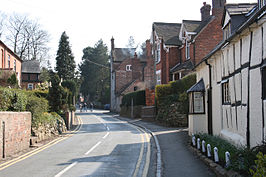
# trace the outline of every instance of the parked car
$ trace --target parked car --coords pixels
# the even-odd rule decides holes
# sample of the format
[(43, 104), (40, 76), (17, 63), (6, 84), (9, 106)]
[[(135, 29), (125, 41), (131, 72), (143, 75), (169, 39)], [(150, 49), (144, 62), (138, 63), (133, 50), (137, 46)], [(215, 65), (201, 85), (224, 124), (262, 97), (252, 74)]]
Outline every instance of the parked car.
[(105, 110), (110, 110), (110, 104), (105, 104), (104, 107)]

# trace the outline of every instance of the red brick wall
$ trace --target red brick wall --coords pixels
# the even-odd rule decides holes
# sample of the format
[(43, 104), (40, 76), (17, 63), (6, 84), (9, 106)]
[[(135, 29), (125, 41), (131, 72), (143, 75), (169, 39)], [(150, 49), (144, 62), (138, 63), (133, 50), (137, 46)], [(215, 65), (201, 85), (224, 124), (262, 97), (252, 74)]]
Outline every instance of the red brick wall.
[[(0, 112), (0, 159), (3, 158), (3, 154), (4, 152), (5, 157), (11, 155), (15, 153), (23, 150), (29, 148), (30, 143), (31, 129), (31, 113), (29, 112)], [(3, 142), (4, 144), (4, 151), (3, 148)], [(3, 124), (5, 128), (3, 130)], [(4, 138), (4, 143), (3, 141)]]
[(223, 37), (223, 33), (221, 23), (221, 16), (222, 18), (221, 14), (217, 19), (217, 17), (210, 23), (205, 27), (197, 37), (195, 41), (195, 64), (198, 64), (214, 47), (222, 41)]
[(146, 101), (146, 106), (154, 106), (155, 104), (155, 90), (146, 89), (145, 91)]

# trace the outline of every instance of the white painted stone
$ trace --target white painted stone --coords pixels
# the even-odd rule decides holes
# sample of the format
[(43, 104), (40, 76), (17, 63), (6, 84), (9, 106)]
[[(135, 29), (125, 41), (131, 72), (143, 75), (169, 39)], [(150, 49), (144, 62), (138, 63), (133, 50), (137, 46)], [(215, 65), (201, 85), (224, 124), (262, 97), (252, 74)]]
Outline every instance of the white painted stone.
[(207, 157), (211, 157), (211, 145), (209, 144), (207, 144)]
[(214, 147), (214, 160), (215, 162), (219, 162), (218, 148), (216, 147)]

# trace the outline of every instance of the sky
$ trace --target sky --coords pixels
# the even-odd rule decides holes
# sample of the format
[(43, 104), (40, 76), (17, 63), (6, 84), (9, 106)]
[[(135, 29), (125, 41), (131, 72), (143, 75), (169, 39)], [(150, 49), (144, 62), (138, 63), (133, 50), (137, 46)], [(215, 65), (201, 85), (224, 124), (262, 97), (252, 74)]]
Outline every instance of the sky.
[[(68, 36), (75, 59), (77, 65), (79, 64), (83, 55), (82, 50), (89, 46), (93, 47), (101, 38), (110, 50), (110, 40), (113, 36), (115, 40), (115, 47), (125, 47), (128, 42), (129, 37), (133, 36), (136, 44), (140, 44), (151, 38), (152, 22), (158, 22), (181, 23), (183, 19), (190, 20), (200, 20), (201, 17), (200, 10), (204, 2), (211, 5), (212, 0), (136, 0), (132, 1), (126, 0), (2, 0), (1, 4), (0, 11), (8, 15), (15, 13), (26, 15), (31, 19), (38, 20), (44, 30), (48, 31), (50, 35), (50, 41), (48, 45), (50, 48), (51, 63), (55, 67), (55, 59), (59, 41), (61, 34), (65, 31)], [(246, 3), (256, 2), (256, 0), (227, 0), (227, 3), (233, 3), (248, 2)]]

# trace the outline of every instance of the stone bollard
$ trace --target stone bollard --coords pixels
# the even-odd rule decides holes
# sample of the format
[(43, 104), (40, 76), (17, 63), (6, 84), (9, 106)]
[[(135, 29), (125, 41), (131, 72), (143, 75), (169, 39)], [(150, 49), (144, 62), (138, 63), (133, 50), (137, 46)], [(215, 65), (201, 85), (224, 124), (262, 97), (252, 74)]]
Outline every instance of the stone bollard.
[(192, 139), (192, 145), (195, 147), (196, 146), (195, 137), (193, 134)]
[(225, 157), (226, 165), (225, 166), (226, 168), (230, 166), (230, 154), (227, 150), (225, 153)]
[(207, 157), (211, 157), (211, 145), (209, 144), (207, 144)]
[(206, 152), (205, 145), (205, 141), (203, 139), (202, 144), (202, 152), (205, 153)]
[(219, 162), (218, 149), (217, 147), (214, 147), (214, 160), (215, 162)]
[(197, 141), (197, 149), (201, 150), (200, 149), (200, 138), (198, 138)]

